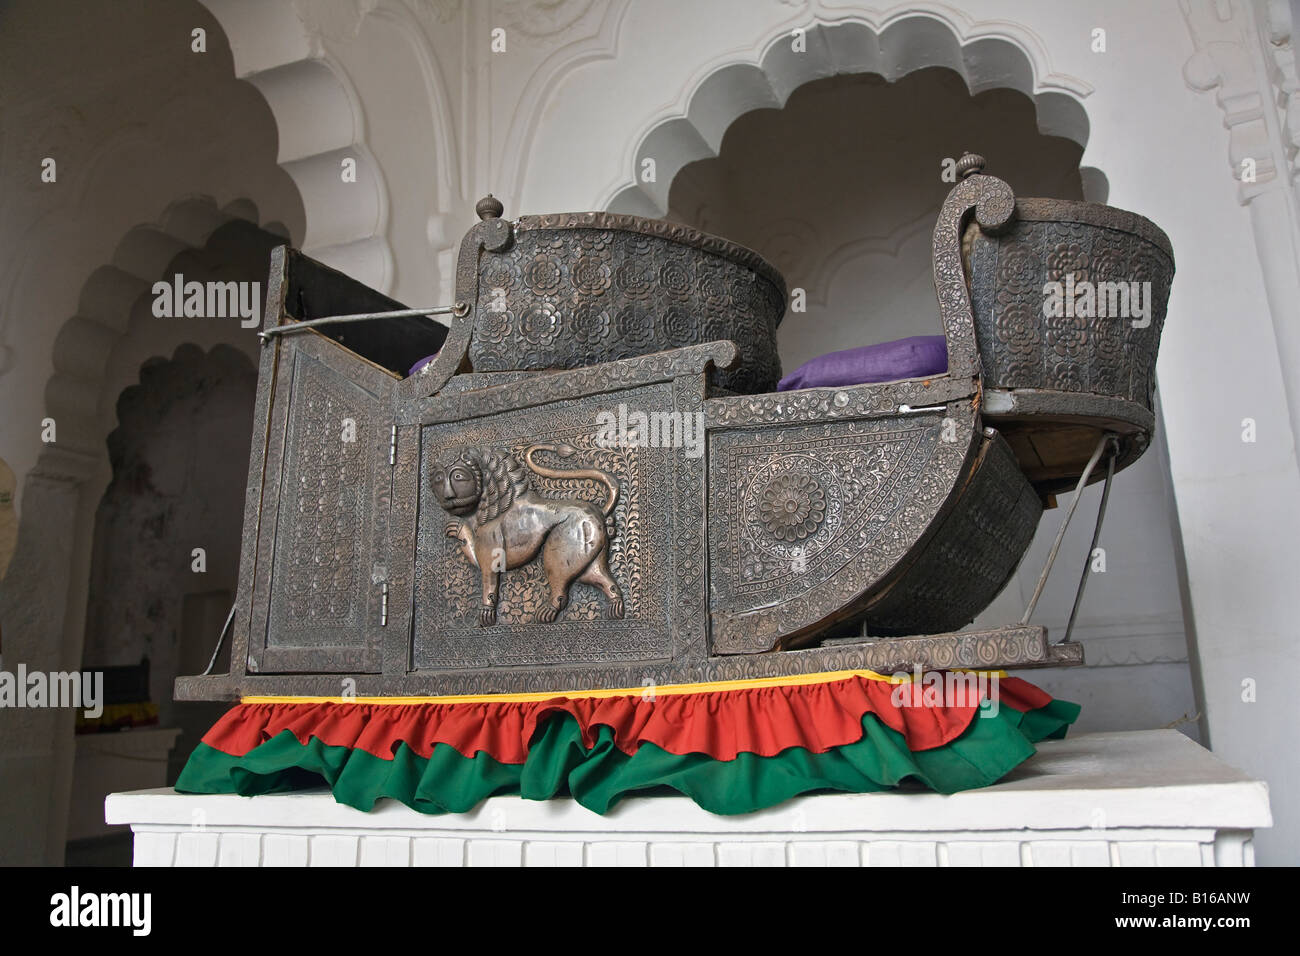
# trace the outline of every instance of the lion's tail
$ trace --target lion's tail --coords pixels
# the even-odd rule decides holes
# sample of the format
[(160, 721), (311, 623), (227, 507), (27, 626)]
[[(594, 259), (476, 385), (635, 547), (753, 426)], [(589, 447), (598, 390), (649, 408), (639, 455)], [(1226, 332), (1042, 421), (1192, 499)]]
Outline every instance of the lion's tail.
[(609, 516), (613, 511), (618, 500), (619, 490), (617, 481), (606, 472), (596, 469), (555, 470), (536, 463), (533, 458), (534, 453), (540, 451), (550, 451), (564, 458), (572, 457), (578, 450), (569, 444), (550, 444), (540, 443), (529, 446), (525, 453), (525, 459), (530, 469), (540, 475), (554, 479), (563, 479), (584, 478), (598, 481), (604, 484), (608, 491), (608, 499), (603, 508), (604, 515)]

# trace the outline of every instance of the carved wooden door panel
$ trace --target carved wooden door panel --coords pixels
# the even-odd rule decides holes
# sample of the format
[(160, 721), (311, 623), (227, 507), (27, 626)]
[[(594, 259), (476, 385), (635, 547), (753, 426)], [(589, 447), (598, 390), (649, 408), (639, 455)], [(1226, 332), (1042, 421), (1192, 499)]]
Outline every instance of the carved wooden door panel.
[[(671, 661), (686, 629), (672, 626), (682, 603), (676, 596), (672, 541), (679, 510), (674, 507), (682, 450), (674, 448), (602, 445), (598, 435), (601, 413), (617, 414), (619, 406), (609, 395), (597, 395), (494, 415), (449, 421), (426, 420), (409, 442), (402, 427), (398, 455), (399, 480), (419, 482), (418, 515), (394, 515), (394, 537), (405, 541), (401, 521), (414, 521), (414, 542), (410, 542), (415, 612), (411, 664), (415, 672), (446, 672), (503, 667), (554, 668), (565, 676), (537, 677), (538, 688), (548, 689), (586, 667), (594, 672), (581, 679), (601, 681), (600, 668), (626, 668), (633, 674), (642, 663)], [(624, 412), (670, 415), (677, 406), (671, 382), (619, 392)], [(449, 512), (437, 495), (449, 471), (459, 468), (473, 481), (474, 508)], [(467, 545), (503, 526), (499, 575), (482, 566), (493, 560), (494, 546), (483, 538), (482, 561), (470, 560)], [(564, 576), (561, 565), (588, 568), (586, 574)], [(485, 576), (495, 588), (485, 617)], [(404, 594), (406, 574), (398, 569), (394, 583)], [(462, 530), (459, 538), (448, 533), (453, 525)], [(608, 676), (617, 684), (631, 678)]]
[(392, 389), (397, 378), (309, 333), (281, 343), (268, 429), (261, 526), (258, 535), (249, 671), (262, 672), (378, 673), (387, 608), (388, 518), (391, 497)]
[[(973, 413), (967, 407), (942, 406), (913, 415), (719, 430), (709, 433), (709, 553), (716, 558), (710, 568), (711, 648), (718, 654), (750, 653), (772, 649), (778, 641), (824, 623), (878, 583), (921, 538), (955, 486), (971, 445)], [(759, 411), (779, 398), (761, 395), (750, 400)]]

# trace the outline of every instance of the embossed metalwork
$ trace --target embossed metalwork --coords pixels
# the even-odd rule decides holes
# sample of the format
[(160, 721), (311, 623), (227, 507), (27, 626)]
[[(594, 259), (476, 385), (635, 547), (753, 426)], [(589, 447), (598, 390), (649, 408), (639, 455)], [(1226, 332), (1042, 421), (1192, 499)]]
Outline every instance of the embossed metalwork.
[[(1073, 447), (1101, 427), (1119, 436), (1118, 468), (1142, 453), (1152, 432), (1151, 374), (1172, 264), (1167, 239), (1145, 220), (1099, 206), (1021, 200), (967, 155), (933, 230), (934, 282), (949, 349), (949, 373), (928, 379), (776, 393), (775, 327), (784, 308), (785, 282), (755, 253), (675, 224), (595, 212), (503, 220), (501, 203), (485, 198), (457, 256), (456, 303), (441, 351), (421, 374), (399, 378), (407, 352), (428, 341), (428, 326), (358, 349), (310, 328), (264, 345), (256, 415), (264, 430), (252, 453), (230, 674), (179, 679), (182, 699), (260, 693), (338, 694), (338, 674), (355, 680), (355, 693), (412, 695), (559, 690), (766, 677), (855, 668), (1032, 667), (1082, 663), (1078, 644), (1049, 644), (1045, 630), (1031, 625), (958, 633), (1001, 589), (1028, 547), (1047, 491), (1071, 472)], [(1042, 315), (1043, 283), (1063, 277), (1152, 281), (1154, 314), (1147, 330)], [(273, 258), (266, 329), (304, 318), (302, 293), (346, 299), (348, 313), (392, 310), (399, 305), (297, 255), (280, 249)], [(656, 422), (655, 438), (634, 428), (610, 438), (608, 423), (621, 408)], [(358, 440), (342, 440), (345, 418)]]
[(623, 215), (590, 213), (523, 217), (509, 225), (512, 241), (498, 249), (484, 248), (472, 286), (458, 290), (458, 298), (472, 302), (477, 324), (467, 353), (476, 372), (585, 367), (657, 351), (723, 339), (737, 342), (742, 360), (733, 370), (717, 370), (713, 380), (722, 388), (742, 392), (772, 391), (780, 374), (774, 333), (784, 312), (786, 289), (781, 276), (753, 251), (678, 224)]
[(365, 532), (370, 503), (363, 499), (371, 463), (361, 443), (340, 441), (340, 433), (357, 414), (356, 405), (336, 384), (333, 388), (323, 376), (302, 367), (309, 360), (300, 354), (294, 376), (303, 378), (296, 400), (299, 411), (291, 425), (285, 487), (289, 505), (282, 552), (278, 556), (279, 571), (278, 592), (284, 599), (282, 626), (273, 633), (273, 642), (302, 631), (313, 637), (331, 628), (358, 623), (357, 589), (364, 553), (373, 550)]
[[(694, 664), (687, 658), (645, 664), (545, 670), (498, 667), (448, 672), (417, 670), (391, 675), (355, 675), (357, 696), (413, 696), (552, 691), (586, 687), (627, 688), (636, 692), (664, 684), (765, 678), (858, 669), (887, 673), (921, 667), (926, 669), (1015, 667), (1026, 668), (1079, 665), (1085, 661), (1080, 643), (1050, 644), (1044, 627), (1013, 627), (899, 638), (827, 640), (824, 646), (768, 653), (713, 657)], [(309, 696), (337, 696), (339, 679), (323, 675), (302, 674), (291, 677), (241, 674), (183, 677), (176, 679), (176, 699), (235, 700), (242, 696), (290, 693)], [(582, 686), (568, 682), (581, 679)]]
[[(573, 445), (532, 444), (522, 453), (526, 468), (509, 451), (469, 448), (431, 473), (429, 485), (435, 500), (452, 518), (445, 527), (446, 535), (458, 541), (467, 560), (480, 572), (483, 590), (478, 622), (485, 627), (496, 623), (501, 574), (541, 559), (546, 594), (531, 596), (536, 622), (554, 622), (568, 605), (571, 586), (578, 581), (597, 587), (607, 598), (606, 616), (615, 619), (624, 617), (623, 596), (607, 564), (610, 538), (605, 525), (619, 498), (619, 484), (610, 474), (594, 467), (558, 470), (536, 463), (534, 455), (543, 450), (567, 458), (578, 454)], [(581, 499), (541, 497), (534, 491), (528, 473), (562, 482), (582, 478), (596, 480), (607, 488), (607, 496), (599, 507)]]
[(446, 421), (549, 404), (580, 394), (604, 393), (717, 368), (727, 368), (736, 359), (737, 351), (732, 342), (713, 342), (603, 365), (543, 375), (532, 374), (500, 384), (493, 382), (485, 375), (482, 389), (453, 390), (448, 394), (415, 406), (423, 412), (421, 420), (426, 423)]
[[(917, 416), (898, 416), (762, 428), (721, 429), (710, 433), (709, 553), (724, 559), (714, 562), (711, 575), (711, 645), (715, 653), (751, 653), (802, 642), (856, 612), (857, 605), (916, 545), (958, 487), (965, 472), (975, 414), (971, 405), (953, 405)], [(811, 477), (823, 491), (825, 517), (807, 537), (791, 541), (763, 520), (762, 498), (774, 480), (793, 475)]]
[(992, 233), (1005, 228), (1014, 213), (1015, 199), (1011, 189), (1002, 180), (979, 173), (983, 166), (983, 158), (966, 153), (961, 159), (960, 173), (963, 177), (944, 199), (932, 237), (932, 249), (934, 284), (948, 349), (948, 375), (952, 377), (974, 377), (979, 371), (976, 336), (972, 323), (971, 295), (962, 256), (963, 231), (972, 213), (981, 233)]
[(821, 528), (826, 516), (826, 494), (815, 477), (789, 469), (770, 479), (762, 490), (758, 507), (759, 517), (767, 532), (775, 538), (787, 542), (802, 541)]
[[(1152, 223), (1131, 213), (1087, 203), (1019, 199), (1013, 224), (995, 239), (976, 234), (971, 254), (973, 312), (986, 386), (997, 388), (1026, 388), (1106, 396), (1152, 408), (1153, 373), (1174, 267), (1167, 239)], [(1080, 293), (1063, 304), (1061, 315), (1045, 315), (1045, 285), (1070, 280)], [(1150, 283), (1149, 316), (1136, 316), (1130, 298), (1131, 283)]]
[(866, 607), (864, 622), (869, 634), (885, 636), (954, 631), (969, 624), (1004, 589), (1030, 545), (1043, 510), (1041, 502), (1020, 470), (1010, 448), (997, 432), (989, 429), (971, 478), (962, 489), (958, 505), (935, 527), (933, 535), (910, 562), (902, 562), (893, 581), (885, 582)]
[[(995, 238), (973, 231), (969, 245), (974, 319), (985, 386), (1007, 396), (989, 404), (985, 414), (1005, 432), (1029, 478), (1042, 495), (1072, 488), (1100, 434), (1112, 431), (1121, 435), (1120, 470), (1143, 453), (1150, 440), (1156, 358), (1174, 269), (1172, 253), (1165, 234), (1143, 217), (1110, 207), (1062, 200), (1018, 199), (1013, 224)], [(1058, 283), (1059, 297), (1049, 302), (1050, 283)]]
[[(559, 582), (541, 557), (515, 565), (500, 576), (495, 620), (483, 626), (483, 574), (467, 560), (462, 543), (447, 538), (448, 515), (435, 493), (422, 495), (408, 545), (415, 551), (416, 580), (413, 661), (416, 668), (444, 671), (495, 664), (538, 666), (663, 659), (673, 656), (674, 579), (669, 545), (678, 516), (673, 497), (673, 472), (682, 464), (680, 450), (602, 442), (599, 417), (612, 406), (599, 384), (577, 370), (555, 377), (568, 387), (562, 398), (534, 406), (431, 422), (420, 427), (421, 489), (431, 490), (448, 476), (448, 466), (490, 451), (481, 471), (500, 474), (490, 510), (461, 518), (462, 524), (490, 535), (496, 526), (489, 515), (509, 499), (506, 511), (532, 523), (537, 532), (554, 520), (556, 508), (571, 520), (572, 539), (554, 539), (562, 560), (600, 546), (621, 604), (611, 617), (611, 598), (597, 581), (575, 580), (558, 620), (547, 621)], [(675, 401), (671, 377), (619, 391), (618, 401), (652, 412), (672, 413)], [(524, 479), (533, 494), (524, 514), (515, 508)], [(561, 460), (549, 452), (528, 453), (540, 445), (574, 450)], [(490, 568), (490, 549), (509, 544), (484, 542)]]

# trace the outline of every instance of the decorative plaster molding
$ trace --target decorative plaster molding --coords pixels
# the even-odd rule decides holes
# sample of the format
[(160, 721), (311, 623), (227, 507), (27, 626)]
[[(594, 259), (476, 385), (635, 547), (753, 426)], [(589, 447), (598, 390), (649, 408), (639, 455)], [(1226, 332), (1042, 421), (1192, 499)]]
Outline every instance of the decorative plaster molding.
[[(0, 266), (0, 288), (6, 298), (0, 306), (0, 377), (10, 369), (14, 348), (6, 343), (12, 342), (18, 311), (13, 306), (23, 292), (22, 279), (34, 264), (49, 255), (48, 239), (50, 230), (67, 222), (71, 211), (84, 208), (90, 188), (96, 177), (119, 154), (149, 150), (165, 150), (167, 145), (158, 139), (145, 123), (133, 121), (121, 124), (113, 132), (91, 144), (83, 145), (85, 158), (73, 168), (59, 166), (59, 175), (66, 178), (70, 188), (51, 193), (53, 200), (40, 216), (21, 227), (14, 223), (6, 223), (12, 228), (23, 228), (23, 237), (17, 244), (19, 253)], [(83, 140), (86, 134), (84, 124), (69, 119), (77, 110), (57, 111), (52, 127), (37, 138), (46, 145), (35, 147), (30, 155), (30, 168), (39, 168), (39, 157)]]
[[(1080, 101), (1093, 91), (1083, 80), (1052, 71), (1042, 40), (1025, 25), (1009, 21), (975, 21), (948, 5), (930, 3), (908, 4), (882, 14), (815, 3), (791, 17), (753, 46), (725, 51), (700, 66), (683, 84), (674, 102), (645, 126), (619, 164), (622, 170), (635, 170), (643, 158), (654, 157), (658, 171), (657, 183), (628, 183), (625, 173), (604, 189), (595, 208), (654, 216), (664, 215), (673, 178), (689, 162), (716, 155), (725, 131), (738, 116), (757, 108), (781, 108), (794, 90), (815, 79), (850, 73), (874, 73), (893, 81), (917, 69), (942, 65), (962, 75), (972, 93), (996, 87), (1015, 88), (1035, 102), (1040, 130), (1086, 145), (1090, 123)], [(793, 29), (805, 29), (806, 51), (794, 53), (790, 42)]]
[(933, 210), (928, 210), (910, 222), (903, 225), (887, 236), (866, 236), (847, 242), (820, 258), (817, 267), (809, 281), (809, 301), (822, 305), (829, 305), (832, 287), (839, 272), (850, 264), (868, 256), (885, 256), (897, 260), (907, 245), (921, 239), (928, 245), (930, 236), (933, 230), (935, 216)]
[[(754, 243), (756, 250), (773, 264), (783, 276), (796, 279), (796, 284), (803, 284), (810, 301), (819, 301), (815, 292), (825, 292), (821, 289), (815, 290), (814, 273), (822, 271), (821, 265), (826, 259), (823, 248), (824, 243), (815, 224), (799, 217), (785, 216), (767, 224), (762, 236)], [(715, 231), (704, 217), (690, 220), (706, 232)]]
[[(1266, 111), (1271, 109), (1271, 87), (1261, 82), (1254, 45), (1249, 5), (1241, 0), (1179, 0), (1196, 49), (1184, 65), (1183, 74), (1187, 87), (1197, 92), (1215, 91), (1216, 102), (1224, 114), (1224, 125), (1229, 131), (1229, 163), (1238, 185), (1238, 201), (1245, 204), (1265, 190), (1277, 176), (1277, 165)], [(1254, 182), (1242, 181), (1243, 162), (1254, 160)]]
[[(507, 131), (499, 156), (482, 157), (478, 160), (494, 171), (490, 179), (495, 194), (510, 208), (514, 208), (518, 190), (522, 184), (524, 165), (532, 154), (532, 144), (547, 106), (564, 81), (575, 71), (588, 64), (614, 58), (618, 55), (619, 37), (632, 0), (601, 0), (599, 25), (595, 33), (572, 40), (557, 49), (538, 65), (523, 86), (507, 127)], [(592, 206), (597, 210), (605, 206)]]
[(428, 16), (437, 25), (445, 24), (457, 19), (461, 15), (462, 5), (462, 0), (402, 0), (417, 16)]
[[(437, 211), (446, 212), (457, 199), (469, 199), (460, 195), (461, 160), (458, 147), (459, 136), (446, 82), (420, 17), (410, 7), (416, 0), (385, 0), (371, 14), (377, 18), (390, 20), (400, 25), (411, 40), (410, 44), (423, 79), (434, 137), (435, 161), (431, 172), (437, 185)], [(417, 9), (429, 11), (441, 29), (446, 29), (445, 23), (459, 14), (460, 0), (442, 0), (441, 4), (420, 5)]]
[[(926, 243), (927, 250), (934, 222), (934, 212), (926, 211), (888, 234), (858, 237), (829, 248), (813, 223), (794, 217), (784, 217), (771, 223), (761, 238), (754, 243), (754, 248), (774, 265), (792, 284), (804, 287), (808, 304), (822, 306), (830, 305), (831, 291), (838, 275), (844, 268), (866, 257), (881, 256), (897, 259), (908, 244), (920, 240)], [(691, 221), (707, 231), (709, 227), (696, 217)]]
[[(328, 5), (303, 5), (292, 0), (202, 0), (224, 31), (231, 48), (236, 77), (250, 83), (265, 97), (277, 124), (280, 146), (278, 161), (295, 182), (303, 202), (306, 226), (302, 250), (380, 291), (390, 290), (394, 276), (393, 254), (386, 237), (389, 199), (381, 168), (367, 146), (362, 105), (341, 65), (325, 52), (322, 37), (355, 35), (364, 17), (376, 4), (371, 0), (354, 0)], [(341, 160), (355, 158), (357, 181), (340, 190)]]
[(115, 250), (110, 263), (94, 271), (83, 285), (79, 297), (77, 314), (66, 320), (56, 337), (52, 353), (53, 372), (45, 385), (45, 413), (57, 421), (59, 443), (45, 447), (35, 469), (47, 477), (65, 475), (80, 482), (90, 476), (84, 469), (99, 465), (106, 453), (99, 413), (103, 381), (114, 343), (127, 334), (135, 307), (181, 251), (201, 248), (216, 229), (235, 218), (244, 218), (251, 204), (232, 203), (220, 210), (210, 197), (192, 197), (168, 205), (157, 224), (144, 224), (128, 231)]
[[(82, 142), (86, 137), (86, 121), (81, 111), (70, 105), (56, 105), (46, 112), (32, 135), (14, 138), (15, 160), (14, 169), (28, 170), (40, 169), (43, 158), (66, 156), (72, 152), (71, 146)], [(40, 178), (33, 176), (14, 176), (15, 181), (27, 192), (35, 193), (47, 188)]]
[(607, 6), (610, 0), (498, 0), (498, 8), (501, 12), (503, 26), (509, 31), (515, 31), (532, 40), (546, 39), (564, 35), (580, 21), (594, 5)]
[[(1284, 4), (1262, 0), (1254, 7), (1244, 0), (1181, 0), (1183, 12), (1197, 49), (1183, 67), (1188, 86), (1199, 91), (1214, 89), (1229, 135), (1229, 157), (1240, 203), (1248, 206), (1282, 369), (1287, 372), (1300, 364), (1300, 328), (1295, 321), (1295, 304), (1300, 294), (1300, 188), (1296, 170), (1297, 134), (1300, 130), (1300, 111), (1289, 9)], [(1284, 374), (1282, 384), (1286, 392), (1293, 440), (1300, 448), (1300, 384), (1292, 374)], [(1255, 182), (1242, 182), (1243, 160), (1255, 160)]]
[(1297, 162), (1300, 157), (1300, 83), (1294, 46), (1294, 25), (1291, 5), (1285, 0), (1267, 0), (1264, 6), (1261, 26), (1262, 42), (1270, 61), (1267, 65), (1281, 122), (1281, 138), (1293, 185), (1300, 185), (1300, 166)]

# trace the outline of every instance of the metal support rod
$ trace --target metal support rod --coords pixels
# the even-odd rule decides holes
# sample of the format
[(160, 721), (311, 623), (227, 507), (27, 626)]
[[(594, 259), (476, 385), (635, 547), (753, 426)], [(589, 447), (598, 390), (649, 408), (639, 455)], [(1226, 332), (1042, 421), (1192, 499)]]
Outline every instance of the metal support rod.
[(1090, 571), (1091, 558), (1097, 547), (1103, 523), (1109, 494), (1114, 474), (1115, 462), (1118, 455), (1118, 442), (1113, 442), (1107, 461), (1107, 471), (1093, 535), (1084, 564), (1074, 602), (1064, 635), (1060, 643), (1069, 642), (1075, 624)]
[(306, 329), (329, 324), (364, 321), (387, 318), (417, 317), (456, 313), (456, 306), (442, 306), (426, 309), (411, 309), (329, 316), (278, 326), (258, 333), (263, 342), (276, 335), (290, 334)]
[(1021, 625), (1027, 625), (1035, 609), (1050, 573), (1068, 526), (1081, 498), (1082, 491), (1108, 443), (1113, 439), (1113, 433), (1103, 434), (1089, 460), (1076, 486), (1074, 497), (1065, 515), (1032, 596), (1021, 620)]
[(235, 613), (236, 605), (232, 604), (231, 608), (226, 619), (208, 665), (203, 672), (203, 676), (210, 675), (215, 665), (227, 634), (231, 626)]

